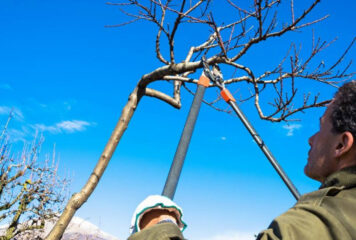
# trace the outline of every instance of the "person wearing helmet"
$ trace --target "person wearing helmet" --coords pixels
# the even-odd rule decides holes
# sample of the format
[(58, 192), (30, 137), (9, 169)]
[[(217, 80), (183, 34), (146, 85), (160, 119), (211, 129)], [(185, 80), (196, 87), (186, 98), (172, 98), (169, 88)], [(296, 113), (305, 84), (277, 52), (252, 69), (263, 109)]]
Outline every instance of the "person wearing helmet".
[[(337, 92), (321, 118), (319, 131), (309, 138), (310, 149), (308, 155), (308, 159), (304, 171), (307, 176), (322, 183), (319, 190), (303, 195), (293, 207), (272, 221), (269, 227), (257, 236), (257, 240), (313, 240), (317, 239), (330, 240), (351, 240), (356, 239), (356, 112), (356, 81), (354, 80), (343, 85)], [(127, 240), (184, 240), (182, 232), (186, 226), (183, 220), (183, 214), (181, 208), (169, 199), (157, 197), (149, 201), (145, 200), (133, 215), (132, 234)]]

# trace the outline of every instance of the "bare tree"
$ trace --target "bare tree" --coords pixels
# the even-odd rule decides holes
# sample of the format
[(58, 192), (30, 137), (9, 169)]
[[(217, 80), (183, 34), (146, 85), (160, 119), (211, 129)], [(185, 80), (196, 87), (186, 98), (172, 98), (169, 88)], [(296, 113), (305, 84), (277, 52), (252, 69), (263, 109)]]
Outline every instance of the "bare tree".
[[(280, 0), (252, 0), (250, 8), (241, 8), (232, 0), (224, 1), (229, 7), (226, 11), (235, 12), (235, 19), (229, 22), (224, 19), (219, 20), (212, 6), (213, 0), (183, 0), (179, 1), (169, 0), (127, 0), (117, 3), (107, 3), (119, 8), (131, 20), (110, 27), (119, 27), (139, 21), (151, 22), (156, 30), (155, 45), (155, 55), (161, 66), (149, 73), (143, 75), (130, 95), (127, 104), (123, 109), (119, 120), (106, 146), (86, 184), (79, 193), (75, 193), (71, 198), (59, 220), (47, 238), (51, 240), (60, 238), (72, 217), (93, 192), (130, 121), (139, 103), (143, 96), (153, 97), (163, 101), (178, 109), (181, 107), (181, 88), (185, 87), (189, 92), (188, 84), (197, 84), (198, 79), (194, 78), (195, 72), (203, 67), (200, 57), (205, 55), (210, 66), (218, 64), (221, 69), (232, 72), (231, 77), (224, 80), (224, 85), (234, 85), (239, 84), (243, 87), (252, 86), (249, 96), (236, 99), (242, 103), (248, 100), (253, 101), (260, 118), (275, 122), (286, 121), (294, 114), (309, 108), (324, 106), (329, 100), (323, 101), (318, 100), (319, 94), (301, 93), (297, 97), (297, 82), (308, 80), (323, 84), (334, 85), (351, 77), (353, 73), (348, 72), (351, 62), (347, 64), (342, 63), (345, 55), (354, 43), (355, 39), (351, 42), (350, 46), (329, 64), (319, 58), (319, 53), (329, 46), (333, 41), (327, 42), (313, 36), (311, 40), (312, 50), (301, 58), (301, 50), (295, 43), (291, 42), (290, 47), (275, 66), (260, 73), (253, 71), (253, 66), (242, 65), (241, 58), (249, 53), (257, 45), (261, 45), (271, 39), (280, 39), (288, 33), (296, 32), (324, 20), (329, 16), (308, 20), (310, 13), (321, 0), (315, 0), (302, 11), (295, 11), (293, 0), (286, 4), (290, 14), (289, 19), (281, 19), (278, 11), (285, 11), (285, 7)], [(177, 59), (176, 44), (178, 31), (183, 32), (186, 26), (196, 26), (207, 31), (205, 39), (193, 46), (194, 40), (182, 60)], [(172, 95), (147, 87), (152, 83), (157, 81), (164, 81), (172, 84)], [(273, 109), (269, 105), (267, 110), (262, 103), (261, 96), (268, 89), (274, 91), (274, 96), (268, 95), (268, 99), (264, 98), (262, 102), (269, 102)], [(223, 110), (216, 105), (220, 101), (220, 97), (205, 102), (216, 109)], [(209, 86), (214, 88), (214, 83)]]
[(58, 213), (63, 209), (63, 203), (65, 200), (67, 183), (67, 179), (59, 179), (57, 175), (57, 167), (54, 160), (55, 154), (52, 159), (48, 158), (44, 161), (40, 162), (38, 157), (43, 138), (35, 139), (31, 144), (24, 147), (21, 153), (16, 156), (9, 151), (11, 147), (5, 134), (1, 135), (0, 154), (0, 222), (4, 224), (1, 229), (0, 240), (37, 238), (40, 232), (45, 226), (47, 220), (52, 220), (58, 217)]

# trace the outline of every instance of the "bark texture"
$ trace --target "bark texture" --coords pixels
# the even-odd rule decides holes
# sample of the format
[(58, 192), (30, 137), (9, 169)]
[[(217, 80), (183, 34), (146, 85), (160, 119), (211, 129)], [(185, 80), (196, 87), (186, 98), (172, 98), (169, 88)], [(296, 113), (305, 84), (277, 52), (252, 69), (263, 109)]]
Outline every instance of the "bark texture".
[(61, 238), (70, 221), (74, 215), (77, 210), (85, 203), (96, 187), (106, 168), (121, 138), (123, 134), (127, 128), (130, 121), (136, 109), (138, 104), (144, 93), (144, 89), (136, 87), (130, 95), (127, 103), (123, 109), (120, 117), (115, 128), (112, 133), (110, 138), (105, 147), (96, 165), (87, 182), (80, 192), (73, 194), (66, 206), (62, 214), (52, 230), (46, 238), (48, 240), (53, 240)]

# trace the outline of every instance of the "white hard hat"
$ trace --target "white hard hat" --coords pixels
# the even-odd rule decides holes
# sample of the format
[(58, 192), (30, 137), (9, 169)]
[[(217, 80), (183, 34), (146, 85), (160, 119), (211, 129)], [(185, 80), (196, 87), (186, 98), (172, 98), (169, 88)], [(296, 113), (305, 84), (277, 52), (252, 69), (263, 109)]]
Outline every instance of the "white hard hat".
[(141, 231), (140, 230), (140, 221), (145, 213), (146, 213), (154, 209), (165, 209), (170, 211), (171, 212), (175, 213), (177, 221), (177, 225), (180, 229), (183, 232), (186, 227), (187, 226), (183, 220), (183, 212), (181, 208), (175, 203), (170, 199), (167, 197), (159, 195), (152, 195), (150, 196), (149, 196), (138, 205), (132, 217), (130, 229), (130, 234)]

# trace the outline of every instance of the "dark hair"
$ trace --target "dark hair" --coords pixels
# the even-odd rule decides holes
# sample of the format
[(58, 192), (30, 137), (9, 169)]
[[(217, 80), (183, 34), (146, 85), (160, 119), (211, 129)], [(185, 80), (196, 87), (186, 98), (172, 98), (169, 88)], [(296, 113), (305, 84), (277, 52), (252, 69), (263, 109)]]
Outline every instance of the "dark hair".
[(346, 83), (341, 87), (339, 89), (336, 93), (334, 97), (333, 107), (331, 115), (332, 124), (333, 126), (333, 130), (337, 133), (341, 133), (347, 131), (351, 133), (356, 140), (356, 81), (353, 80), (347, 83)]

